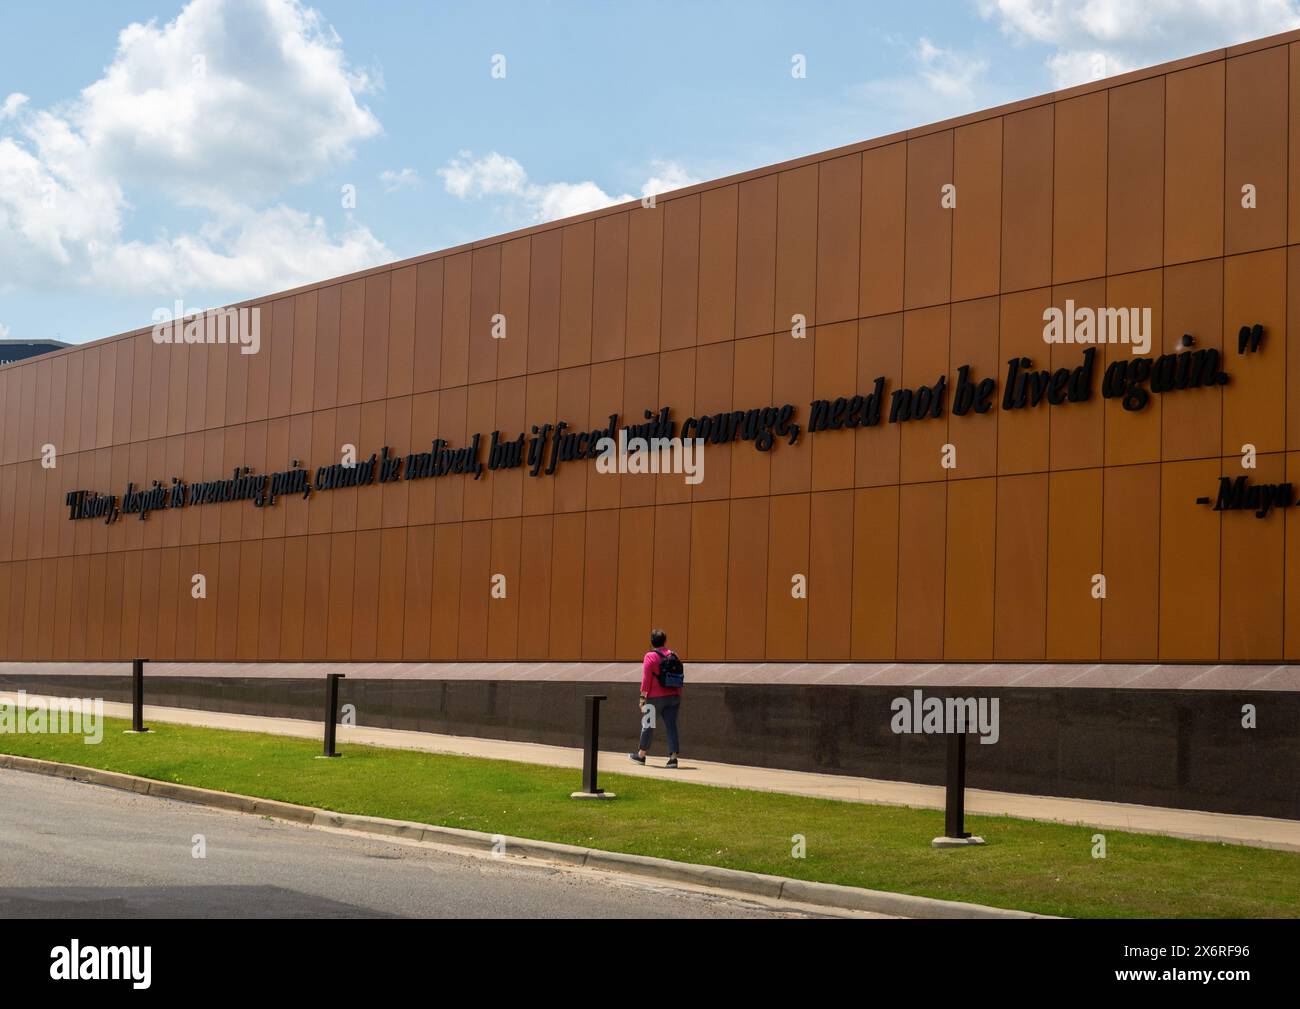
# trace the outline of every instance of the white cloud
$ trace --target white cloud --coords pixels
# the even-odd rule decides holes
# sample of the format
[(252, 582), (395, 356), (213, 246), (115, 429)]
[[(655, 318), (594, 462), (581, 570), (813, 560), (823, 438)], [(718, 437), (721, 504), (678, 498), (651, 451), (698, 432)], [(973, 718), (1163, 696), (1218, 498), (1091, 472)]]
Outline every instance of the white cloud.
[(1058, 88), (1300, 27), (1300, 5), (1290, 0), (1056, 0), (980, 0), (980, 12), (1014, 39), (1055, 47), (1056, 52), (1045, 61)]
[(852, 90), (853, 95), (859, 100), (888, 113), (887, 120), (910, 126), (945, 119), (990, 104), (985, 83), (988, 65), (986, 60), (936, 45), (925, 37), (910, 47), (907, 56), (914, 72), (869, 81)]
[(628, 194), (610, 195), (593, 181), (575, 183), (561, 182), (542, 184), (532, 182), (523, 166), (514, 158), (494, 152), (475, 160), (469, 152), (463, 151), (438, 172), (448, 193), (462, 199), (490, 198), (498, 201), (508, 215), (518, 220), (539, 223), (576, 215), (634, 200), (650, 194), (656, 195), (694, 184), (697, 180), (676, 162), (656, 161), (652, 166), (654, 173), (643, 185), (639, 197)]
[(418, 171), (409, 167), (405, 167), (398, 171), (388, 170), (382, 171), (379, 177), (385, 192), (391, 193), (406, 188), (418, 186), (421, 181)]
[[(68, 102), (35, 112), (11, 95), (3, 107), (13, 110), (14, 130), (0, 139), (0, 288), (67, 289), (78, 285), (118, 291), (205, 289), (249, 295), (359, 269), (392, 257), (365, 228), (355, 224), (332, 236), (323, 221), (272, 201), (287, 185), (308, 180), (351, 156), (356, 144), (380, 132), (379, 122), (357, 99), (371, 86), (367, 77), (348, 68), (337, 36), (297, 0), (192, 0), (172, 22), (128, 25), (119, 35), (117, 50), (102, 77)], [(132, 240), (125, 231), (140, 202), (160, 200), (199, 209), (204, 221), (193, 233)]]
[(17, 116), (22, 107), (29, 102), (28, 96), (17, 92), (13, 92), (6, 97), (3, 103), (0, 103), (0, 120), (11, 118)]

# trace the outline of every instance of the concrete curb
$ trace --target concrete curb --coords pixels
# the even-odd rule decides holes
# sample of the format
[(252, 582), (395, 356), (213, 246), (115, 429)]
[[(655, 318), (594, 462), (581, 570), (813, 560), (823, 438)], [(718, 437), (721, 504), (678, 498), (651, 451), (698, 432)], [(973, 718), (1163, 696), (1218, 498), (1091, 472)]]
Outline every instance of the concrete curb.
[(716, 888), (750, 895), (839, 909), (923, 918), (1035, 919), (1052, 917), (1017, 910), (782, 877), (751, 872), (462, 829), (332, 811), (76, 765), (0, 753), (0, 768), (35, 773), (225, 810), (270, 817), (312, 827), (348, 830), (403, 839), (472, 849), (481, 852), (503, 842), (506, 854)]

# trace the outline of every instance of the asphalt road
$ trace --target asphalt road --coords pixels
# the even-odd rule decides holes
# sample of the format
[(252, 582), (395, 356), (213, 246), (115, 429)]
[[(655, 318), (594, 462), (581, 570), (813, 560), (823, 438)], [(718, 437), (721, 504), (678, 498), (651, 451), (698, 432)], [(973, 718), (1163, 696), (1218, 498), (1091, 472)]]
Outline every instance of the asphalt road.
[[(22, 772), (0, 770), (0, 917), (49, 918), (285, 918), (289, 917), (584, 918), (763, 918), (808, 916), (729, 896), (691, 891), (615, 874), (497, 859), (310, 828)], [(195, 835), (203, 835), (206, 857), (194, 858)]]

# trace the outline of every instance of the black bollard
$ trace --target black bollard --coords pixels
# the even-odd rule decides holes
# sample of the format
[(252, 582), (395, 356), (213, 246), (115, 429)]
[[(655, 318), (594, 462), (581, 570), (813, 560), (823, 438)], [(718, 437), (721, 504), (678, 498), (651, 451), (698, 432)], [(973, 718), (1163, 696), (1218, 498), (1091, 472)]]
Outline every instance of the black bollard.
[(132, 733), (144, 733), (148, 731), (143, 723), (144, 686), (143, 681), (143, 665), (148, 660), (137, 658), (133, 660), (132, 673)]
[(327, 693), (325, 717), (324, 752), (324, 757), (336, 757), (336, 734), (338, 711), (339, 681), (346, 675), (339, 673), (328, 673), (327, 678)]
[(964, 830), (964, 800), (966, 753), (966, 733), (948, 733), (947, 771), (945, 817), (945, 836), (952, 838), (967, 838), (971, 835)]
[(583, 786), (582, 791), (570, 793), (572, 798), (612, 799), (615, 795), (597, 787), (597, 769), (599, 745), (599, 717), (600, 703), (608, 698), (604, 695), (587, 695), (585, 700), (583, 768)]
[(932, 845), (939, 848), (984, 845), (984, 840), (964, 830), (964, 799), (966, 771), (966, 745), (967, 735), (964, 731), (947, 733), (947, 756), (945, 810), (945, 836), (932, 839)]

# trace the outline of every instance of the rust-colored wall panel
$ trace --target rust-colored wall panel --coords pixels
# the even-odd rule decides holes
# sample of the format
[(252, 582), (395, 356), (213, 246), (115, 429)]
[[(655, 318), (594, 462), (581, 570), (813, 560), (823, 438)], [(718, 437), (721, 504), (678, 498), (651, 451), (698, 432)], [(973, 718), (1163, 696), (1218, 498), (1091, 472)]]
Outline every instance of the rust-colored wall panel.
[(629, 213), (597, 220), (595, 228), (593, 308), (592, 306), (592, 346), (591, 359), (596, 362), (613, 360), (623, 356), (625, 351), (627, 314), (629, 232)]
[(956, 301), (998, 294), (1000, 279), (1000, 249), (1003, 131), (1003, 119), (994, 118), (957, 129), (954, 134), (954, 183), (957, 193), (956, 205), (953, 209), (952, 284), (951, 300)]
[(737, 339), (770, 333), (774, 316), (777, 230), (778, 180), (776, 174), (740, 183), (738, 195), (738, 231), (735, 335)]
[(899, 490), (898, 549), (897, 570), (897, 658), (901, 661), (939, 660), (943, 657), (944, 631), (944, 609), (937, 602), (944, 594), (945, 535), (947, 504), (947, 483), (904, 484)]
[(884, 399), (880, 407), (882, 422), (874, 426), (862, 426), (854, 433), (855, 449), (855, 485), (872, 486), (898, 483), (899, 478), (901, 433), (900, 425), (884, 423), (888, 417), (888, 400), (902, 377), (904, 317), (900, 314), (862, 320), (859, 324), (859, 339), (857, 381), (858, 391), (864, 396), (872, 394), (878, 379), (883, 378)]
[(664, 213), (663, 204), (631, 211), (629, 219), (627, 327), (626, 354), (632, 356), (656, 352), (660, 346)]
[[(998, 474), (1044, 471), (1048, 468), (1050, 443), (1049, 412), (1040, 404), (1006, 409), (1008, 361), (1016, 359), (1028, 370), (1039, 371), (1050, 362), (1049, 345), (1043, 341), (1044, 310), (1051, 307), (1051, 289), (1040, 289), (1002, 296), (999, 321), (1001, 373), (998, 377), (997, 403)], [(1022, 364), (1027, 358), (1029, 366)]]
[(374, 652), (377, 659), (387, 661), (398, 661), (404, 657), (404, 601), (406, 582), (408, 530), (404, 528), (383, 529), (379, 536), (379, 575), (377, 632)]
[(997, 501), (995, 580), (994, 657), (998, 661), (1036, 661), (1045, 658), (1048, 528), (1048, 478), (1046, 474), (1022, 475), (1000, 479)]
[[(956, 450), (956, 466), (946, 474), (951, 480), (995, 475), (997, 468), (997, 431), (999, 420), (999, 399), (997, 386), (989, 397), (981, 399), (978, 392), (980, 384), (988, 380), (1000, 383), (1001, 362), (997, 342), (990, 337), (999, 331), (999, 297), (988, 298), (952, 304), (950, 324), (948, 439)], [(964, 404), (965, 414), (954, 413), (960, 368), (970, 366), (965, 380), (972, 385), (971, 395)], [(976, 412), (983, 403), (988, 407), (984, 413)]]
[(1223, 62), (1218, 61), (1166, 76), (1165, 160), (1166, 164), (1164, 222), (1165, 263), (1187, 262), (1222, 255), (1224, 231), (1224, 173), (1225, 75)]
[(992, 478), (952, 480), (948, 485), (944, 601), (943, 658), (948, 661), (990, 661), (993, 654), (994, 540), (996, 525), (996, 480)]
[[(1134, 343), (1110, 342), (1105, 346), (1104, 363), (1107, 368), (1119, 362), (1130, 362), (1136, 357), (1157, 358), (1161, 352), (1161, 335), (1163, 331), (1163, 274), (1159, 269), (1109, 278), (1107, 288), (1108, 306), (1136, 310), (1137, 315), (1130, 311), (1150, 341), (1150, 349), (1144, 354), (1136, 353), (1140, 348)], [(1162, 396), (1153, 394), (1142, 409), (1131, 411), (1123, 406), (1127, 397), (1110, 399), (1105, 402), (1106, 424), (1105, 462), (1109, 466), (1158, 461), (1160, 457)], [(1145, 323), (1146, 309), (1150, 309), (1150, 326)], [(1130, 322), (1130, 341), (1135, 336)], [(1150, 389), (1149, 380), (1143, 387)]]
[(604, 659), (614, 653), (617, 621), (618, 553), (620, 511), (612, 510), (586, 512), (586, 540), (583, 558), (584, 568), (582, 615), (582, 660)]
[(1054, 118), (1052, 248), (1052, 283), (1057, 284), (1103, 276), (1106, 270), (1107, 135), (1108, 129), (1108, 99), (1104, 91), (1057, 103)]
[(809, 572), (810, 499), (808, 494), (784, 494), (770, 498), (766, 637), (766, 656), (775, 660), (800, 660), (807, 656)]
[(1093, 578), (1102, 572), (1102, 472), (1099, 468), (1051, 473), (1049, 481), (1049, 510), (1046, 657), (1050, 661), (1074, 661), (1095, 660), (1100, 656), (1102, 601), (1093, 594), (1099, 590)]
[(1204, 661), (1219, 654), (1220, 576), (1220, 538), (1221, 514), (1208, 507), (1189, 504), (1215, 488), (1221, 469), (1217, 458), (1163, 464), (1161, 468), (1160, 485), (1161, 500), (1160, 533), (1159, 658), (1163, 661)]
[(944, 131), (907, 142), (906, 240), (904, 247), (904, 308), (913, 308), (936, 304), (949, 300), (952, 252), (952, 211), (941, 204), (942, 187), (953, 182), (953, 133)]
[(1163, 260), (1164, 101), (1164, 77), (1154, 78), (1111, 89), (1109, 96), (1107, 235), (1107, 270), (1111, 275), (1157, 267)]
[[(1231, 254), (1279, 246), (1286, 242), (1287, 222), (1283, 212), (1287, 205), (1288, 112), (1289, 62), (1287, 49), (1274, 47), (1226, 60), (1226, 94), (1224, 200), (1225, 210), (1224, 253)], [(1249, 199), (1248, 186), (1253, 187), (1254, 200)]]
[[(501, 250), (498, 245), (474, 250), (471, 259), (471, 287), (468, 380), (472, 383), (493, 381), (497, 376), (497, 354), (500, 341), (494, 337), (495, 318), (500, 312)], [(507, 340), (509, 331), (507, 323)]]
[[(1252, 512), (1224, 513), (1221, 528), (1221, 549), (1219, 647), (1221, 661), (1234, 662), (1274, 659), (1281, 655), (1283, 646), (1284, 524), (1275, 512), (1271, 521), (1254, 519)], [(1259, 458), (1257, 469), (1251, 474), (1253, 483), (1275, 483), (1284, 480), (1285, 456), (1279, 453)], [(1239, 461), (1229, 458), (1223, 460), (1221, 475), (1235, 477), (1243, 474)]]
[[(903, 331), (903, 363), (901, 389), (911, 394), (900, 401), (899, 421), (901, 444), (900, 479), (904, 484), (944, 479), (947, 474), (941, 464), (943, 446), (948, 442), (948, 415), (951, 402), (951, 389), (941, 394), (935, 389), (949, 372), (949, 342), (950, 312), (947, 305), (905, 312)], [(882, 408), (884, 422), (894, 415), (892, 399), (890, 405)], [(937, 418), (931, 413), (934, 409), (942, 411)], [(908, 415), (917, 419), (904, 420)]]
[(858, 299), (861, 210), (861, 155), (852, 155), (821, 163), (819, 167), (817, 244), (816, 259), (817, 281), (816, 317), (819, 325), (856, 319)]
[(862, 156), (862, 214), (859, 295), (859, 315), (866, 317), (897, 312), (903, 309), (904, 261), (907, 197), (907, 144), (899, 143), (864, 152)]
[(648, 645), (654, 585), (648, 574), (653, 574), (655, 553), (655, 508), (649, 506), (622, 510), (618, 530), (616, 639), (614, 653), (617, 658), (633, 662), (643, 655)]
[(700, 197), (696, 195), (672, 200), (664, 205), (662, 326), (661, 349), (666, 351), (696, 345), (697, 337), (700, 230)]
[(807, 658), (812, 661), (848, 661), (851, 652), (853, 578), (854, 492), (850, 489), (812, 494), (810, 501), (807, 621)]
[(729, 540), (732, 503), (725, 501), (711, 501), (692, 505), (689, 560), (691, 606), (688, 616), (688, 638), (691, 649), (690, 657), (698, 661), (719, 661), (726, 658), (729, 632)]
[[(1213, 348), (1223, 353), (1221, 321), (1223, 317), (1223, 263), (1219, 258), (1165, 268), (1163, 284), (1163, 353), (1176, 353), (1184, 336), (1192, 336), (1194, 350)], [(1163, 398), (1160, 405), (1162, 427), (1161, 458), (1165, 460), (1209, 457), (1219, 453), (1222, 436), (1222, 388), (1217, 386), (1183, 391)]]
[(528, 372), (532, 373), (554, 369), (558, 363), (561, 290), (562, 236), (560, 231), (552, 230), (533, 237), (530, 269)]
[(1160, 547), (1160, 467), (1156, 465), (1112, 467), (1105, 472), (1103, 492), (1103, 569), (1106, 592), (1102, 605), (1102, 643), (1101, 656), (1104, 661), (1152, 661), (1157, 657), (1159, 626), (1151, 611), (1152, 600), (1158, 599)]
[(520, 238), (504, 244), (502, 251), (501, 274), (501, 311), (506, 325), (505, 338), (499, 342), (497, 353), (497, 373), (501, 379), (525, 374), (528, 369), (530, 276), (531, 262), (531, 238)]
[(731, 340), (735, 336), (738, 241), (738, 186), (727, 186), (701, 194), (700, 221), (700, 242), (698, 343), (705, 344)]
[[(443, 276), (441, 342), (440, 387), (446, 389), (464, 385), (468, 380), (472, 285), (472, 254), (467, 252), (448, 257), (444, 262)], [(340, 372), (340, 403), (349, 402), (342, 395), (343, 372)], [(346, 320), (346, 285), (344, 304)]]
[(1009, 292), (1044, 286), (1052, 282), (1052, 263), (1054, 106), (1047, 105), (1006, 116), (1004, 124), (1003, 194), (1001, 265), (1002, 290)]
[[(726, 629), (726, 660), (754, 660), (766, 656), (769, 523), (769, 497), (730, 501), (730, 509), (725, 628)], [(692, 638), (698, 640), (698, 635), (693, 631)]]
[[(1223, 455), (1238, 455), (1246, 444), (1253, 444), (1259, 453), (1281, 451), (1285, 446), (1287, 372), (1277, 359), (1284, 354), (1286, 326), (1286, 253), (1280, 249), (1224, 258), (1223, 368), (1230, 374), (1230, 381), (1223, 389)], [(1239, 328), (1258, 324), (1264, 326), (1264, 345), (1274, 352), (1237, 354)]]
[(457, 658), (469, 661), (484, 661), (487, 657), (488, 617), (491, 587), (491, 543), (492, 523), (488, 521), (466, 521), (462, 525), (462, 548), (460, 574), (459, 636)]
[[(814, 336), (814, 367), (812, 396), (819, 400), (834, 401), (838, 398), (852, 398), (857, 392), (858, 325), (852, 322), (818, 326)], [(854, 487), (855, 443), (849, 432), (842, 431), (824, 439), (813, 438), (810, 444), (811, 452), (812, 490)]]
[(492, 521), (491, 543), (490, 586), (488, 608), (488, 636), (487, 655), (488, 659), (511, 660), (516, 658), (520, 592), (519, 578), (522, 523), (518, 517)]
[[(651, 572), (652, 597), (650, 612), (650, 626), (665, 629), (669, 634), (674, 647), (686, 655), (691, 653), (692, 644), (689, 633), (691, 589), (691, 543), (692, 507), (688, 503), (656, 506), (653, 536), (653, 559)], [(648, 647), (648, 628), (644, 628), (640, 648)], [(717, 570), (720, 575), (726, 570), (724, 561)], [(639, 575), (643, 579), (646, 573), (640, 570)]]
[(518, 619), (518, 636), (517, 659), (545, 660), (549, 655), (549, 636), (551, 613), (551, 582), (553, 519), (550, 514), (524, 517), (521, 528)]
[(580, 513), (554, 515), (551, 542), (550, 577), (549, 654), (550, 660), (576, 660), (581, 658), (583, 627), (586, 618), (584, 589), (585, 551), (587, 539), (586, 516)]
[(816, 298), (818, 170), (815, 165), (779, 173), (778, 181), (775, 298), (772, 332), (789, 333), (795, 325), (795, 317), (800, 315), (808, 326), (816, 324)]
[(588, 221), (566, 227), (562, 231), (562, 252), (558, 367), (564, 368), (587, 364), (592, 360), (592, 314), (594, 243), (595, 231), (593, 222)]

